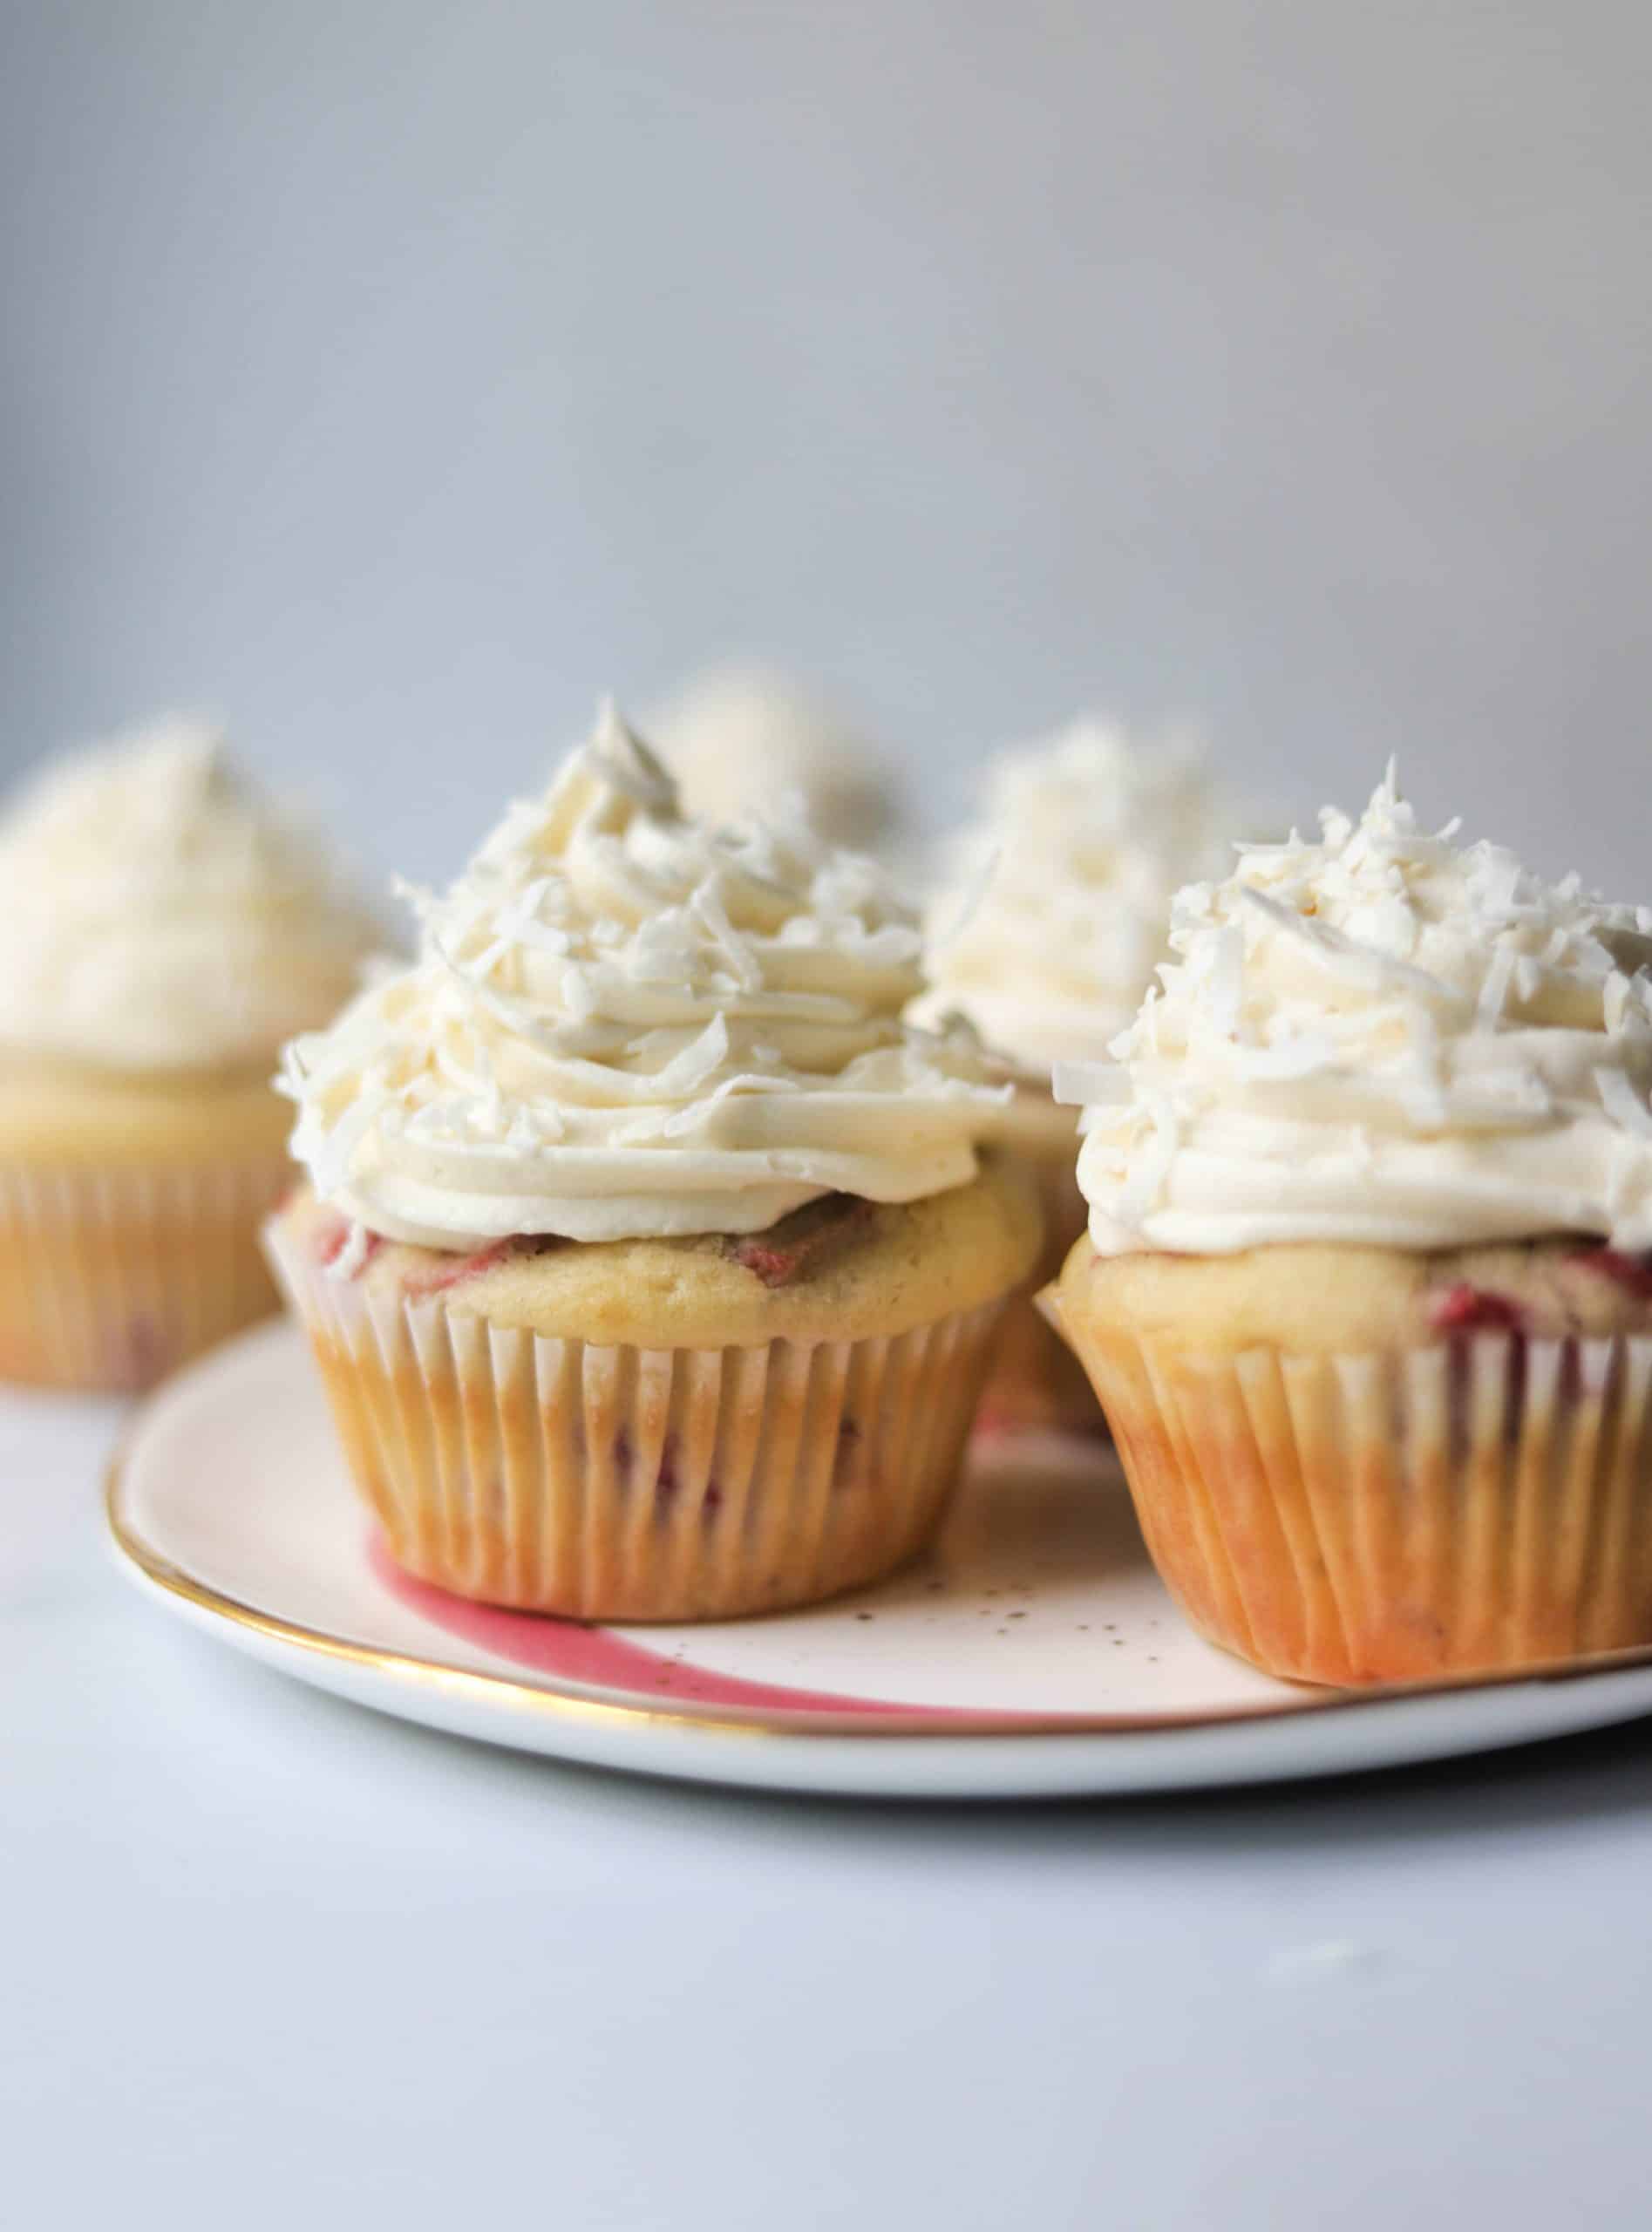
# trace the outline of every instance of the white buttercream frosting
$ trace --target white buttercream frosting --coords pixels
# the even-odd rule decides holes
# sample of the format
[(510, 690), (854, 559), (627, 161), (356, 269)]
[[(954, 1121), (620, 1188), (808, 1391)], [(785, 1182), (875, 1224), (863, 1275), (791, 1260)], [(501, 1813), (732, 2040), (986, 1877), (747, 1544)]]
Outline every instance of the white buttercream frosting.
[(979, 818), (948, 847), (948, 862), (927, 919), (936, 990), (931, 1006), (959, 1010), (1028, 1072), (1044, 1072), (1063, 1058), (1099, 1058), (1135, 1011), (1162, 958), (1172, 895), (1193, 877), (1218, 873), (1230, 857), (1231, 816), (1198, 751), (1189, 745), (1136, 745), (1114, 726), (1084, 718), (1046, 741), (1004, 752), (990, 767)]
[(898, 840), (902, 813), (894, 770), (822, 698), (776, 668), (733, 663), (708, 669), (663, 704), (649, 724), (649, 737), (680, 785), (687, 812), (714, 821), (735, 820), (752, 812), (772, 815), (798, 804), (812, 827), (833, 843), (884, 854)]
[(215, 730), (175, 719), (51, 762), (13, 800), (0, 830), (0, 1047), (10, 1054), (131, 1071), (268, 1065), (285, 1038), (331, 1013), (355, 987), (364, 956), (383, 932), (340, 881), (334, 861), (315, 835), (258, 793), (232, 766)]
[(1580, 1232), (1629, 1249), (1652, 1248), (1652, 910), (1606, 905), (1570, 877), (1549, 886), (1499, 847), (1421, 830), (1390, 770), (1360, 820), (1327, 809), (1321, 839), (1244, 847), (1230, 876), (1182, 891), (1173, 909), (1173, 962), (1114, 1050), (1119, 1066), (1083, 1065), (1057, 1078), (1057, 1092), (1085, 1103), (1078, 1174), (1098, 1249), (1227, 1253), (1271, 1242), (1351, 1242), (1429, 1249)]
[(834, 1190), (895, 1202), (947, 1190), (975, 1175), (976, 1143), (1008, 1097), (987, 1085), (984, 1058), (969, 1035), (926, 1036), (900, 1020), (922, 982), (919, 930), (870, 859), (832, 848), (798, 821), (712, 827), (683, 816), (674, 781), (610, 711), (539, 800), (515, 806), (445, 896), (419, 900), (423, 934), (416, 964), (369, 989), (331, 1027), (290, 1047), (283, 1084), (301, 1112), (291, 1145), (323, 1195), (377, 1234), (440, 1248), (470, 1248), (507, 1235), (557, 1235), (584, 1241), (762, 1229), (805, 1201)]

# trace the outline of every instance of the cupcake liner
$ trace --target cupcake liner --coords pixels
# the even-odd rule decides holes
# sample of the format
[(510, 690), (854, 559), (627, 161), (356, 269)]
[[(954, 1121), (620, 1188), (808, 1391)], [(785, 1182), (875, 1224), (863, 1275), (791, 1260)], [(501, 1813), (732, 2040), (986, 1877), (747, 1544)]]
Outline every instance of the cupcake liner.
[(1652, 1643), (1652, 1339), (1533, 1339), (1487, 1330), (1434, 1348), (1320, 1358), (1259, 1349), (1232, 1357), (1193, 1358), (1164, 1343), (1078, 1329), (1074, 1338), (1107, 1412), (1152, 1559), (1191, 1621), (1212, 1639), (1275, 1675), (1343, 1685), (1513, 1670)]
[(472, 1599), (578, 1618), (644, 1621), (726, 1618), (817, 1600), (878, 1577), (919, 1548), (936, 1527), (955, 1480), (999, 1301), (886, 1338), (710, 1350), (603, 1346), (496, 1326), (441, 1300), (376, 1296), (308, 1261), (278, 1228), (266, 1237), (284, 1287), (314, 1345), (353, 1478), (378, 1518), (395, 1560), (415, 1575)]
[(36, 1385), (123, 1391), (146, 1388), (199, 1351), (275, 1309), (277, 1298), (258, 1245), (259, 1225), (292, 1175), (282, 1155), (218, 1166), (0, 1167), (0, 1243), (15, 1274), (0, 1291), (0, 1378)]
[(1106, 1423), (1084, 1368), (1057, 1333), (1044, 1320), (1033, 1299), (1038, 1290), (1058, 1276), (1070, 1249), (1087, 1224), (1087, 1207), (1076, 1182), (1073, 1146), (1064, 1143), (1059, 1155), (1028, 1153), (1022, 1159), (1037, 1181), (1046, 1235), (1037, 1268), (1023, 1290), (1010, 1300), (995, 1344), (990, 1372), (982, 1400), (982, 1424), (1005, 1429), (1037, 1428), (1105, 1435)]

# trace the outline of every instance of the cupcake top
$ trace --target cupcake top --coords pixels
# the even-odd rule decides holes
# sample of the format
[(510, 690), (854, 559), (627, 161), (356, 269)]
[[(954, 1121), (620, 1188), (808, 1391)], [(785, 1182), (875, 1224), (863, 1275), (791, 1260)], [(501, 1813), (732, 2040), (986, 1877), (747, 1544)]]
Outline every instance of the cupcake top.
[(445, 897), (414, 896), (423, 926), (417, 962), (367, 990), (331, 1026), (289, 1048), (283, 1086), (300, 1107), (292, 1147), (323, 1197), (377, 1235), (443, 1249), (470, 1249), (502, 1236), (549, 1235), (593, 1241), (758, 1231), (812, 1198), (839, 1191), (878, 1201), (911, 1201), (967, 1182), (976, 1172), (976, 1142), (1002, 1103), (968, 1034), (924, 1035), (900, 1020), (922, 982), (918, 929), (873, 861), (832, 848), (797, 820), (715, 827), (685, 819), (666, 770), (609, 711), (540, 799), (515, 806)]
[(1135, 1011), (1166, 949), (1170, 898), (1183, 882), (1226, 865), (1228, 819), (1200, 753), (1187, 746), (1136, 749), (1118, 730), (1086, 718), (1044, 743), (1007, 751), (992, 765), (978, 820), (951, 844), (949, 867), (928, 915), (938, 1009), (958, 1009), (1027, 1073), (1045, 1074), (1060, 1059), (1100, 1058)]
[(364, 956), (383, 940), (380, 927), (341, 883), (334, 864), (313, 836), (256, 792), (228, 762), (221, 736), (201, 725), (173, 721), (54, 760), (16, 796), (0, 827), (0, 1050), (13, 1056), (121, 1072), (231, 1070), (269, 1064), (286, 1037), (330, 1014), (355, 987)]
[(1624, 1251), (1652, 1249), (1652, 910), (1606, 905), (1570, 877), (1546, 885), (1502, 847), (1421, 830), (1390, 770), (1360, 820), (1326, 809), (1320, 840), (1245, 846), (1226, 881), (1192, 886), (1176, 897), (1170, 942), (1176, 957), (1113, 1050), (1119, 1065), (1079, 1065), (1057, 1076), (1057, 1092), (1085, 1104), (1078, 1172), (1097, 1249), (1221, 1254), (1280, 1242), (1358, 1242), (1429, 1250), (1574, 1232), (1602, 1236)]
[(831, 843), (882, 853), (899, 838), (902, 818), (897, 781), (893, 772), (833, 710), (796, 681), (776, 670), (756, 664), (731, 664), (708, 669), (662, 708), (650, 727), (654, 741), (679, 782), (688, 812), (714, 821), (733, 820), (751, 812), (771, 813), (798, 802), (811, 826)]

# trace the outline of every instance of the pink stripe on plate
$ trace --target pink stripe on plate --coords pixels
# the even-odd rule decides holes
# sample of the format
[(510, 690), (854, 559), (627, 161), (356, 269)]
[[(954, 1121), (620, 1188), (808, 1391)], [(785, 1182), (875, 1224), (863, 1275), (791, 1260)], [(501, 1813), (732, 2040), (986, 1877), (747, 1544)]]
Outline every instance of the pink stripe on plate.
[(913, 1717), (939, 1720), (973, 1717), (966, 1709), (908, 1705), (751, 1681), (663, 1656), (599, 1626), (473, 1603), (409, 1575), (395, 1564), (380, 1536), (375, 1534), (369, 1543), (369, 1562), (377, 1578), (403, 1603), (439, 1629), (507, 1662), (580, 1684), (622, 1692), (632, 1698), (827, 1714)]

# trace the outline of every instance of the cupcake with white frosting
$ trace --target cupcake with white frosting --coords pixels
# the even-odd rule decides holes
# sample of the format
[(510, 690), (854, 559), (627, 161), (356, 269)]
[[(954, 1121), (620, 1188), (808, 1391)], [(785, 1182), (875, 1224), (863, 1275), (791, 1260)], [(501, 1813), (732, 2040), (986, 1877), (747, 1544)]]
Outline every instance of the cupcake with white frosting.
[(887, 755), (878, 752), (825, 698), (779, 669), (754, 663), (731, 663), (705, 669), (660, 707), (648, 725), (651, 740), (678, 783), (687, 812), (714, 822), (736, 821), (752, 813), (772, 815), (799, 806), (811, 827), (829, 843), (890, 857), (904, 841), (905, 819), (899, 776)]
[(300, 1113), (291, 1144), (311, 1183), (271, 1224), (271, 1253), (316, 1348), (353, 1471), (401, 1563), (423, 1578), (474, 1598), (582, 1617), (717, 1618), (812, 1600), (874, 1577), (917, 1548), (936, 1525), (960, 1462), (993, 1324), (1037, 1253), (1039, 1218), (1024, 1182), (976, 1145), (1003, 1101), (968, 1034), (924, 1035), (901, 1019), (922, 983), (919, 931), (868, 858), (833, 849), (799, 823), (710, 825), (685, 819), (666, 771), (610, 712), (539, 800), (515, 806), (445, 897), (422, 900), (419, 956), (289, 1051), (285, 1084)]
[(1274, 1672), (1334, 1684), (1408, 1680), (1526, 1666), (1652, 1643), (1652, 912), (1604, 904), (1570, 879), (1547, 886), (1500, 847), (1424, 832), (1389, 773), (1360, 820), (1328, 810), (1321, 840), (1244, 848), (1230, 877), (1181, 893), (1173, 913), (1174, 962), (1115, 1049), (1117, 1064), (1057, 1069), (1057, 1087), (1084, 1104), (1078, 1175), (1091, 1215), (1049, 1303), (1106, 1405), (1154, 1558), (1193, 1620), (1217, 1641)]
[(269, 1080), (282, 1041), (295, 1030), (324, 1018), (350, 990), (379, 932), (309, 833), (258, 795), (230, 766), (218, 735), (196, 725), (173, 722), (51, 762), (10, 803), (0, 836), (0, 1228), (18, 1276), (0, 1293), (0, 1377), (37, 1383), (119, 1388), (143, 1386), (196, 1351), (276, 1304), (256, 1235), (269, 1205), (289, 1179), (285, 1111)]
[[(1050, 1097), (1051, 1066), (1064, 1060), (1099, 1058), (1136, 1011), (1159, 963), (1166, 958), (1171, 897), (1190, 878), (1220, 873), (1231, 857), (1232, 813), (1209, 774), (1202, 752), (1189, 743), (1136, 744), (1113, 725), (1083, 718), (1047, 740), (1001, 752), (989, 769), (978, 817), (947, 847), (946, 870), (927, 915), (935, 986), (925, 1013), (962, 1012), (1003, 1057), (1016, 1085), (1009, 1136), (1039, 1178), (1047, 1237), (1034, 1289), (1055, 1276), (1086, 1217), (1074, 1177), (1076, 1118)], [(984, 1410), (1002, 1424), (1096, 1430), (1102, 1425), (1088, 1381), (1030, 1305), (1012, 1310), (1002, 1333)]]

